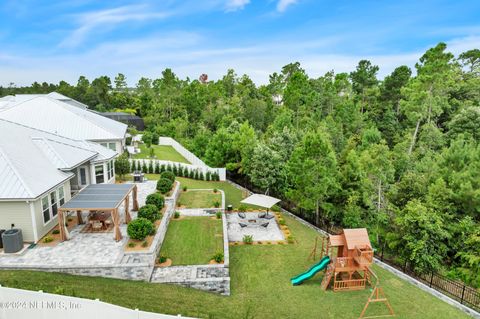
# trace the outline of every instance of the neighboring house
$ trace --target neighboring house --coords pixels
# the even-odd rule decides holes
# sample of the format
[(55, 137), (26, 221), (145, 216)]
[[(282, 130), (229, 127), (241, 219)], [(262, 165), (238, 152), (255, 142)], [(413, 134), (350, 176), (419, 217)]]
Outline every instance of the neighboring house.
[[(114, 159), (117, 153), (94, 142), (64, 137), (50, 132), (5, 120), (0, 118), (0, 229), (8, 229), (13, 226), (22, 230), (25, 242), (36, 242), (55, 226), (58, 222), (57, 211), (60, 206), (71, 198), (72, 194), (90, 183), (115, 183)], [(51, 111), (57, 107), (52, 106), (50, 98), (40, 97), (28, 101), (38, 100), (34, 103), (39, 107), (45, 106)], [(14, 107), (18, 112), (29, 110), (29, 105), (18, 104)], [(69, 124), (74, 125), (71, 134), (80, 129), (71, 118), (66, 117)], [(32, 122), (38, 126), (42, 126), (42, 121), (46, 117), (42, 117)], [(61, 117), (52, 112), (50, 116), (61, 122)], [(23, 113), (23, 117), (28, 119), (33, 116)], [(17, 113), (7, 114), (16, 119)], [(35, 116), (41, 116), (41, 112), (34, 112)], [(88, 131), (91, 127), (87, 126), (85, 131)], [(66, 127), (58, 127), (65, 131)]]
[(3, 119), (62, 136), (73, 139), (90, 141), (95, 142), (111, 149), (120, 154), (125, 150), (125, 139), (127, 131), (127, 125), (102, 116), (95, 112), (88, 110), (86, 105), (57, 93), (53, 92), (45, 95), (32, 95), (28, 94), (11, 96), (0, 98), (0, 119)]

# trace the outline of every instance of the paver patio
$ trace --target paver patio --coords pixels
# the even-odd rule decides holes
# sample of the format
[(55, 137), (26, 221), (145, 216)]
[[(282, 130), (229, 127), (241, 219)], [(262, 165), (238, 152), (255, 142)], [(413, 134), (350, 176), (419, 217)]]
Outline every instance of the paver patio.
[[(74, 227), (70, 232), (71, 238), (52, 247), (39, 246), (29, 249), (21, 256), (16, 255), (12, 256), (4, 255), (0, 257), (0, 267), (31, 266), (59, 266), (66, 267), (91, 265), (95, 266), (112, 265), (120, 262), (124, 254), (123, 247), (127, 239), (127, 225), (123, 224), (120, 227), (123, 239), (117, 242), (113, 239), (113, 232), (105, 233), (79, 233), (85, 225), (81, 224)], [(155, 191), (156, 181), (149, 181), (147, 182), (138, 184), (138, 202), (140, 207), (145, 204), (146, 196)], [(124, 222), (124, 208), (122, 204), (120, 208), (121, 221)], [(136, 212), (131, 211), (132, 218), (136, 218)], [(84, 213), (83, 217), (87, 218), (87, 213)], [(130, 207), (132, 208), (133, 204), (131, 200)]]

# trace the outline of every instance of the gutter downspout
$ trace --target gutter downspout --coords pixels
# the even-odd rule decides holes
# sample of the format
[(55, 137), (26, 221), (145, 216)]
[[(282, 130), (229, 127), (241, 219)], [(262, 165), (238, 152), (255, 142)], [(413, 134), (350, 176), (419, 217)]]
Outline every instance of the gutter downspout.
[(28, 201), (26, 202), (30, 205), (30, 210), (32, 222), (33, 232), (34, 239), (34, 243), (37, 243), (39, 239), (38, 237), (38, 233), (36, 219), (35, 213), (34, 202)]

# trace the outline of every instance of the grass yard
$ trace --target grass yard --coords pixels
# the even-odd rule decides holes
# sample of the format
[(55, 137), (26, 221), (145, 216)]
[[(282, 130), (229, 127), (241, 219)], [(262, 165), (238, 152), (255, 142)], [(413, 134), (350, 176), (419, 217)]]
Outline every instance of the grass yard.
[(177, 177), (176, 179), (181, 183), (181, 187), (185, 186), (189, 189), (215, 189), (215, 188), (223, 190), (225, 193), (225, 199), (226, 201), (225, 206), (232, 204), (234, 208), (238, 208), (240, 205), (240, 201), (248, 195), (227, 182), (217, 181), (206, 181), (190, 179), (189, 178)]
[[(154, 145), (150, 146), (154, 149), (154, 152), (156, 159), (161, 160), (171, 161), (190, 164), (187, 159), (186, 159), (171, 146), (167, 145)], [(141, 151), (139, 154), (135, 154), (132, 158), (139, 159), (150, 159), (150, 149), (144, 144), (140, 144), (139, 147)]]
[(171, 265), (183, 265), (206, 264), (210, 261), (216, 252), (223, 251), (222, 219), (213, 219), (209, 217), (186, 217), (178, 220), (172, 220), (169, 225), (167, 232), (166, 237), (161, 249), (161, 254), (173, 260)]
[(215, 202), (217, 202), (221, 205), (222, 198), (220, 192), (214, 193), (213, 191), (195, 190), (188, 190), (184, 193), (182, 190), (177, 203), (181, 206), (185, 208), (215, 208)]
[[(99, 278), (84, 277), (71, 275), (26, 271), (0, 271), (0, 285), (49, 292), (61, 291), (65, 294), (100, 300), (127, 307), (156, 312), (182, 315), (202, 318), (233, 319), (251, 318), (258, 319), (297, 318), (307, 319), (314, 318), (358, 318), (371, 290), (342, 292), (322, 291), (319, 286), (323, 273), (318, 274), (312, 279), (299, 286), (293, 287), (290, 283), (290, 278), (309, 268), (313, 262), (307, 260), (317, 233), (285, 215), (287, 224), (297, 240), (299, 244), (287, 245), (230, 246), (230, 267), (232, 295), (228, 297), (172, 285)], [(471, 318), (467, 315), (386, 271), (374, 265), (373, 269), (379, 277), (385, 292), (396, 314), (396, 318), (448, 319), (455, 318)], [(189, 250), (194, 243), (182, 244), (182, 240), (192, 241), (184, 232), (183, 236), (168, 235), (167, 242), (178, 245), (175, 249), (186, 249), (185, 256), (196, 255), (198, 251)], [(182, 221), (172, 221), (168, 231), (177, 227), (183, 231), (188, 231)], [(380, 314), (378, 303), (375, 314)], [(203, 258), (210, 258), (208, 253)]]

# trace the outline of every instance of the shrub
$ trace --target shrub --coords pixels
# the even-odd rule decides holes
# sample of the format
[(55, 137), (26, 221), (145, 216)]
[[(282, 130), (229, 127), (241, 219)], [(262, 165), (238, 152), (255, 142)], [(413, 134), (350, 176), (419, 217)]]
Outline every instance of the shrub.
[(195, 171), (191, 170), (189, 172), (189, 177), (190, 179), (194, 179), (194, 172)]
[(175, 219), (178, 219), (180, 216), (180, 212), (179, 211), (175, 211), (174, 216)]
[(242, 241), (246, 244), (252, 244), (253, 242), (253, 236), (251, 235), (244, 235), (242, 240), (244, 240)]
[(215, 201), (213, 204), (215, 208), (219, 208), (220, 206), (220, 202), (219, 201)]
[(141, 217), (130, 222), (127, 228), (127, 232), (130, 237), (130, 238), (138, 240), (143, 240), (149, 235), (153, 233), (154, 227), (153, 223), (149, 220)]
[(170, 179), (162, 178), (158, 180), (157, 185), (157, 190), (164, 194), (168, 193), (172, 187), (173, 183)]
[(138, 217), (140, 218), (144, 218), (152, 222), (152, 223), (159, 219), (161, 214), (160, 214), (158, 209), (156, 205), (150, 204), (146, 204), (146, 205), (141, 207), (138, 212)]
[(161, 164), (163, 165), (160, 165), (159, 171), (160, 175), (161, 173), (166, 171), (166, 167), (165, 164)]
[(160, 210), (164, 207), (164, 196), (158, 193), (154, 193), (149, 195), (146, 197), (146, 204), (148, 204), (155, 205), (159, 211)]
[(218, 191), (217, 187), (216, 189), (215, 187), (213, 190), (214, 193), (217, 193)]
[(182, 204), (179, 200), (177, 203), (177, 207), (181, 207), (182, 205)]
[(53, 237), (49, 236), (45, 236), (43, 240), (44, 243), (49, 243), (53, 241), (54, 240)]
[(60, 230), (58, 229), (54, 229), (52, 232), (52, 234), (59, 234), (60, 232)]
[(178, 174), (178, 170), (177, 165), (173, 165), (173, 167), (172, 171), (175, 176), (179, 175)]
[(219, 211), (216, 212), (216, 217), (217, 219), (221, 219), (222, 217), (222, 213)]
[(148, 242), (146, 240), (144, 241), (143, 241), (141, 246), (143, 247), (147, 247), (148, 246)]
[(205, 179), (204, 176), (203, 172), (200, 172), (198, 177), (200, 180), (204, 180)]
[(212, 259), (216, 261), (215, 262), (219, 263), (223, 262), (224, 258), (224, 256), (223, 252), (219, 252), (221, 251), (217, 252), (216, 252)]
[(243, 204), (241, 204), (238, 209), (240, 212), (246, 212), (247, 208), (247, 206)]
[(295, 238), (291, 235), (289, 235), (287, 239), (288, 243), (293, 244), (295, 242)]
[(130, 163), (128, 159), (128, 155), (123, 155), (122, 153), (122, 155), (118, 157), (115, 161), (115, 171), (119, 176), (120, 180), (123, 180), (125, 175), (129, 172), (130, 168)]
[(208, 171), (207, 170), (206, 177), (206, 181), (210, 181), (211, 179), (211, 173)]
[(286, 224), (285, 220), (283, 219), (279, 219), (279, 224), (283, 226), (284, 225)]
[(186, 192), (187, 190), (187, 186), (183, 186), (183, 191)]
[(175, 180), (175, 174), (173, 172), (169, 171), (165, 171), (160, 174), (160, 179), (168, 179), (173, 183)]
[(163, 262), (164, 264), (167, 260), (167, 257), (163, 255), (160, 255), (158, 258), (158, 262), (162, 264)]
[(136, 246), (136, 243), (134, 242), (129, 242), (128, 245), (128, 247), (132, 248)]

